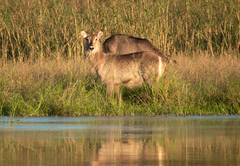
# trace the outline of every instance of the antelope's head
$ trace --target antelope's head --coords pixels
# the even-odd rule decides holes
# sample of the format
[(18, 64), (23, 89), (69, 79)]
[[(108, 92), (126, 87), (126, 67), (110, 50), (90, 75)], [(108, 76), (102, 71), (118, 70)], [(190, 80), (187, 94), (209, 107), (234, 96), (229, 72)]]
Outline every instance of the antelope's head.
[(94, 34), (88, 35), (85, 31), (81, 31), (81, 35), (86, 39), (85, 52), (89, 52), (94, 53), (101, 51), (102, 51), (102, 47), (100, 42), (99, 39), (103, 36), (103, 32), (101, 30), (98, 34)]

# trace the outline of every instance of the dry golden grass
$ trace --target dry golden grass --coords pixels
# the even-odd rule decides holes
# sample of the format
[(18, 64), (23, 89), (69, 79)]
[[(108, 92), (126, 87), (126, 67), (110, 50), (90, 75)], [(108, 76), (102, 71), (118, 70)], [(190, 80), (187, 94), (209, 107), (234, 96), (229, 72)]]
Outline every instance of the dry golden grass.
[(184, 80), (189, 83), (197, 83), (201, 81), (204, 81), (206, 85), (213, 84), (213, 83), (222, 84), (226, 81), (230, 79), (236, 78), (240, 78), (240, 59), (236, 57), (238, 56), (233, 55), (229, 55), (217, 57), (212, 56), (206, 53), (200, 52), (202, 53), (197, 53), (190, 57), (190, 56), (184, 54), (184, 53), (177, 55), (179, 56), (174, 57), (177, 61), (179, 65), (178, 66), (168, 67), (171, 68), (171, 73), (178, 69), (178, 71), (177, 75)]
[(20, 63), (16, 63), (10, 62), (6, 63), (1, 67), (0, 74), (1, 78), (4, 79), (4, 82), (7, 82), (8, 88), (13, 88), (22, 89), (23, 87), (32, 86), (36, 86), (39, 84), (51, 84), (65, 76), (71, 75), (76, 79), (87, 74), (86, 67), (85, 69), (84, 61), (82, 58), (78, 57), (79, 58), (69, 59), (62, 58), (54, 59), (48, 59), (32, 61), (28, 60), (28, 61)]
[[(86, 76), (88, 71), (84, 63), (84, 59), (79, 57), (67, 59), (65, 58), (52, 59), (48, 59), (32, 61), (28, 61), (20, 63), (16, 63), (10, 62), (3, 64), (0, 71), (1, 78), (4, 79), (4, 82), (7, 82), (9, 87), (13, 87), (20, 88), (26, 85), (35, 85), (41, 83), (53, 83), (58, 78), (72, 74), (76, 79), (82, 76)], [(169, 64), (167, 73), (170, 77), (173, 73), (177, 72), (176, 76), (183, 80), (187, 83), (198, 83), (203, 80), (206, 84), (212, 83), (216, 83), (220, 84), (225, 82), (229, 78), (240, 77), (240, 59), (235, 56), (228, 55), (224, 56), (216, 57), (209, 56), (208, 54), (202, 53), (197, 53), (192, 56), (186, 55), (183, 53), (173, 57), (178, 63), (178, 65), (173, 64)]]

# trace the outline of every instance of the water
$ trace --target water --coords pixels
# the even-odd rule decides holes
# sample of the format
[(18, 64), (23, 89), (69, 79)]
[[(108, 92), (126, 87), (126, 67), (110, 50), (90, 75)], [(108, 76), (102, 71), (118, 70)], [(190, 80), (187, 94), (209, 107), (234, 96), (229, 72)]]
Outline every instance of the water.
[(155, 117), (139, 116), (124, 116), (122, 117), (34, 117), (22, 119), (20, 118), (0, 117), (1, 122), (0, 127), (0, 166), (50, 166), (55, 165), (62, 166), (81, 165), (86, 166), (91, 165), (95, 166), (106, 165), (116, 166), (127, 165), (131, 166), (144, 165), (148, 166), (183, 165), (240, 165), (240, 116), (195, 116), (185, 117), (159, 116)]

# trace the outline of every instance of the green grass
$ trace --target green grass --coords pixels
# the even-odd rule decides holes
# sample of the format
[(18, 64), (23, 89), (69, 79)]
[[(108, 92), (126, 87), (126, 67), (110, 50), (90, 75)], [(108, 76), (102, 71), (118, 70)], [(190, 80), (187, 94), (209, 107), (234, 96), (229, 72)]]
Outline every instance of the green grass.
[[(146, 0), (136, 1), (101, 1), (97, 0), (79, 1), (62, 0), (58, 1), (53, 0), (47, 1), (6, 0), (0, 3), (0, 88), (0, 114), (15, 116), (51, 116), (55, 115), (68, 116), (99, 115), (157, 115), (161, 114), (180, 115), (240, 114), (240, 97), (239, 90), (240, 81), (239, 52), (240, 46), (239, 39), (240, 33), (239, 14), (240, 16), (238, 1), (234, 0), (187, 1), (180, 0), (174, 1), (150, 1)], [(84, 43), (80, 33), (82, 29), (89, 33), (96, 33), (100, 30), (104, 31), (103, 41), (111, 35), (117, 33), (123, 33), (148, 39), (165, 54), (171, 54), (178, 61), (179, 65), (169, 65), (165, 84), (162, 79), (152, 90), (144, 87), (135, 90), (121, 89), (122, 95), (120, 102), (107, 98), (105, 85), (99, 81), (95, 75), (91, 75), (85, 66), (83, 52)]]

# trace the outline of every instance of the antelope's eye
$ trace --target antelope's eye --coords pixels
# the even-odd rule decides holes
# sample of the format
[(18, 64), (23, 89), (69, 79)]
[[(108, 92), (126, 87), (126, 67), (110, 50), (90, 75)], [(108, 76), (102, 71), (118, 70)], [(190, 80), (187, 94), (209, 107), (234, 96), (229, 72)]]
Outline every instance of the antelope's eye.
[(95, 41), (97, 41), (97, 38), (95, 38)]
[(84, 38), (88, 41), (89, 40), (88, 37)]

